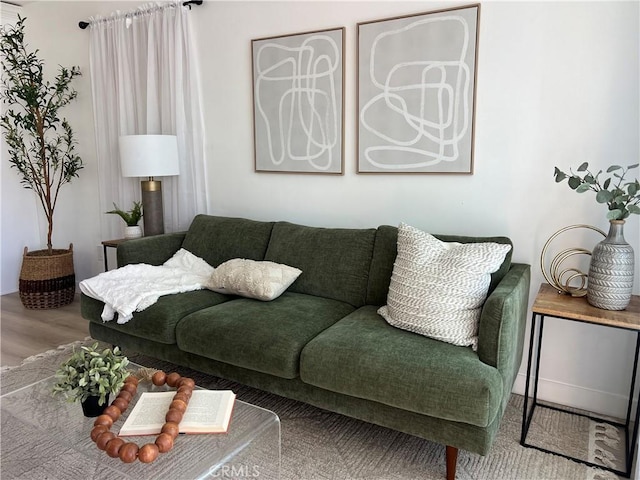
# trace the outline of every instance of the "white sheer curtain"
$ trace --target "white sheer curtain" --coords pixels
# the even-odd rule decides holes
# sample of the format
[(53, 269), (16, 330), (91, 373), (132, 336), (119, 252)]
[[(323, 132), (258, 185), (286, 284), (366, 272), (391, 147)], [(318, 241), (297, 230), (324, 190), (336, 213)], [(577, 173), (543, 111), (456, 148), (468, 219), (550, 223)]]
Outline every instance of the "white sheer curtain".
[[(185, 230), (196, 213), (205, 213), (207, 209), (207, 195), (205, 175), (204, 138), (199, 75), (190, 25), (190, 11), (179, 2), (147, 4), (131, 12), (114, 12), (109, 18), (97, 17), (90, 19), (90, 65), (98, 163), (100, 207), (103, 213), (112, 208), (113, 201), (126, 210), (130, 209), (133, 201), (141, 199), (140, 179), (122, 177), (119, 164), (118, 137), (122, 135), (143, 134), (166, 134), (177, 135), (180, 161), (180, 176), (159, 178), (163, 187), (165, 232)], [(103, 238), (121, 238), (123, 230), (122, 220), (112, 215), (102, 215), (101, 226)]]

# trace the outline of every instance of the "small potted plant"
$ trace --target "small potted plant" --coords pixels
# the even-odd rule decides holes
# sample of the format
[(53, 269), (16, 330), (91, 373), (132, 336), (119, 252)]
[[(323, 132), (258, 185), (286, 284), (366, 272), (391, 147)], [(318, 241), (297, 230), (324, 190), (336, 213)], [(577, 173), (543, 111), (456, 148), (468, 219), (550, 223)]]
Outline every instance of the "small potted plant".
[(85, 416), (92, 417), (100, 415), (107, 406), (110, 394), (115, 394), (120, 390), (129, 374), (126, 366), (130, 363), (117, 346), (112, 349), (107, 348), (99, 352), (97, 342), (91, 346), (83, 346), (72, 354), (70, 358), (59, 367), (55, 375), (56, 381), (53, 387), (53, 395), (61, 394), (70, 402), (81, 401)]
[(592, 191), (596, 193), (596, 201), (600, 204), (606, 204), (608, 208), (607, 218), (610, 223), (608, 235), (603, 241), (597, 244), (592, 252), (587, 285), (587, 299), (590, 304), (596, 307), (609, 310), (624, 310), (629, 303), (632, 294), (634, 271), (634, 250), (624, 239), (623, 227), (626, 219), (632, 214), (640, 214), (640, 184), (637, 178), (633, 180), (624, 180), (629, 171), (638, 167), (638, 163), (624, 167), (612, 164), (605, 172), (610, 175), (606, 178), (601, 178), (602, 170), (594, 174), (589, 169), (588, 163), (584, 162), (577, 168), (577, 172), (568, 174), (555, 167), (554, 175), (557, 184), (567, 179), (569, 187), (578, 193)]
[(121, 210), (114, 202), (114, 209), (105, 213), (110, 214), (115, 214), (120, 216), (126, 223), (125, 238), (130, 239), (142, 237), (142, 229), (138, 224), (143, 215), (141, 202), (134, 202), (131, 210), (127, 211)]

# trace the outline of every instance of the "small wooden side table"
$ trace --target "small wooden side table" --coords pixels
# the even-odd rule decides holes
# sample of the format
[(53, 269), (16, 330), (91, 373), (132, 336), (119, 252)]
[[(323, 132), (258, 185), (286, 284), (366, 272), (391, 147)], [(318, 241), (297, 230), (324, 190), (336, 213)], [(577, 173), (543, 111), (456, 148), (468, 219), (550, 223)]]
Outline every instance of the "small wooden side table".
[(113, 240), (106, 240), (101, 242), (103, 246), (103, 250), (104, 266), (105, 271), (108, 271), (108, 265), (107, 248), (113, 248), (117, 249), (118, 245), (125, 242), (130, 239), (115, 239)]
[[(610, 471), (628, 478), (631, 474), (633, 455), (636, 447), (638, 428), (640, 417), (640, 407), (636, 411), (633, 432), (630, 437), (630, 429), (633, 401), (636, 388), (636, 377), (640, 347), (640, 296), (633, 295), (630, 303), (626, 309), (621, 311), (604, 310), (591, 306), (584, 297), (573, 297), (559, 293), (550, 284), (542, 283), (532, 308), (532, 319), (522, 424), (521, 445), (561, 456), (580, 463)], [(538, 402), (538, 389), (539, 371), (545, 316), (615, 328), (636, 332), (636, 345), (626, 419), (624, 424), (593, 416), (577, 413), (554, 406), (545, 405)], [(583, 416), (595, 421), (611, 424), (624, 430), (625, 436), (625, 471), (618, 470), (526, 443), (526, 439), (536, 407), (546, 408), (571, 414)], [(529, 410), (529, 398), (532, 367), (536, 368), (533, 384), (533, 395), (530, 412)], [(537, 338), (537, 347), (533, 362), (534, 346)], [(638, 392), (638, 401), (640, 406), (640, 392)]]

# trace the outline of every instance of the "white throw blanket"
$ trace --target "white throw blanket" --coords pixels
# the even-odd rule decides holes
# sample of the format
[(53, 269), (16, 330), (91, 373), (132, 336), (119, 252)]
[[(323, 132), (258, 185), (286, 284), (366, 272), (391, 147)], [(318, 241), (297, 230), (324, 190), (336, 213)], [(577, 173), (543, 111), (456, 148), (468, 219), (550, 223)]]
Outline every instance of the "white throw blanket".
[(103, 273), (95, 277), (84, 280), (79, 284), (80, 290), (86, 295), (105, 303), (101, 317), (103, 321), (109, 321), (114, 318), (114, 314), (118, 313), (117, 324), (124, 324), (130, 320), (134, 311), (142, 311), (155, 303), (160, 296), (202, 289), (208, 287), (213, 268), (200, 258), (181, 248), (170, 260), (161, 266), (155, 266), (144, 264), (133, 264)]

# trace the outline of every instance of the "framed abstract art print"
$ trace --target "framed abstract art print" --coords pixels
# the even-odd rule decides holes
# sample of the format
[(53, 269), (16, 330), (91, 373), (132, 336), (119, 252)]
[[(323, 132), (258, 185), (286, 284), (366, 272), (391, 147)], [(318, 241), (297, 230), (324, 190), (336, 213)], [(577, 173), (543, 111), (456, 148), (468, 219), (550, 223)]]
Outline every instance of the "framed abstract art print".
[(367, 22), (358, 23), (357, 105), (358, 123), (358, 173), (446, 173), (473, 174), (474, 125), (479, 13), (480, 4), (419, 14)]
[(330, 30), (325, 30), (252, 40), (253, 93), (254, 113), (254, 148), (255, 168), (256, 172), (343, 174), (344, 128), (344, 27)]

